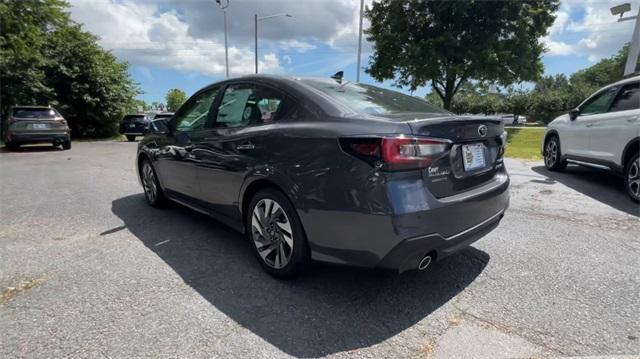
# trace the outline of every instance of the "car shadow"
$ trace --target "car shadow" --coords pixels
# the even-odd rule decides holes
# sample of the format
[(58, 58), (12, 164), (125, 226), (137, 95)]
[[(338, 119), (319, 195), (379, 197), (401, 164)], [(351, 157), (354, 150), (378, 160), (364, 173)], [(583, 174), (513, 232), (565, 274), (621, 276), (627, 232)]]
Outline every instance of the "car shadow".
[(241, 235), (203, 215), (177, 205), (158, 210), (148, 206), (142, 194), (117, 199), (112, 204), (112, 212), (123, 220), (126, 228), (176, 272), (189, 285), (214, 306), (233, 320), (284, 352), (297, 357), (317, 357), (377, 344), (395, 335), (417, 323), (462, 291), (483, 271), (490, 258), (488, 254), (472, 247), (436, 263), (426, 272), (410, 272), (400, 275), (390, 272), (362, 270), (317, 264), (303, 275), (288, 281), (275, 279), (263, 271), (252, 254), (249, 242)]
[(61, 146), (53, 146), (49, 144), (45, 144), (43, 145), (25, 145), (18, 147), (14, 149), (10, 149), (5, 146), (0, 148), (0, 152), (4, 153), (13, 152), (19, 153), (42, 152), (51, 152), (62, 151)]
[(532, 168), (533, 171), (550, 179), (561, 183), (568, 187), (609, 206), (637, 217), (640, 217), (640, 206), (631, 200), (625, 189), (623, 178), (609, 172), (578, 165), (568, 165), (564, 171), (560, 172), (553, 172), (548, 170), (543, 166), (537, 166)]

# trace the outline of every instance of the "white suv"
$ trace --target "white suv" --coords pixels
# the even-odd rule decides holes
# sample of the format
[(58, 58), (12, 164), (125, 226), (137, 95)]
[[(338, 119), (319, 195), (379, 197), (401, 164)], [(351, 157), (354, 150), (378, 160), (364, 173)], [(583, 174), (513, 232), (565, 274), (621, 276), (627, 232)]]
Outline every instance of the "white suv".
[(640, 202), (640, 76), (635, 76), (602, 88), (569, 113), (558, 117), (548, 125), (542, 144), (542, 151), (547, 169), (557, 171), (564, 169), (568, 162), (612, 171), (624, 176), (626, 189), (633, 200)]

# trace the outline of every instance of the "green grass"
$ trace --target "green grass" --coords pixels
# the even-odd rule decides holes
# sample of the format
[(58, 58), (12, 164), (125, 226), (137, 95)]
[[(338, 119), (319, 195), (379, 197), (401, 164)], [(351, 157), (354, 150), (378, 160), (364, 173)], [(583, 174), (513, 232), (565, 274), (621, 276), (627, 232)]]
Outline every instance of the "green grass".
[(506, 157), (511, 157), (532, 160), (536, 160), (543, 159), (540, 150), (541, 142), (546, 128), (507, 128), (508, 137), (507, 140)]

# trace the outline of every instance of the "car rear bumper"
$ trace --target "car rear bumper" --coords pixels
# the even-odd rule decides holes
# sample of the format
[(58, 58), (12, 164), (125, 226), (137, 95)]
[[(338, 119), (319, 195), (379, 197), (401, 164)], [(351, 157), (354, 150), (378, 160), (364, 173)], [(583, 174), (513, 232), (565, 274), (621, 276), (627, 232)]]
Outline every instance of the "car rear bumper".
[(6, 140), (14, 144), (27, 144), (32, 143), (53, 142), (57, 142), (59, 143), (71, 140), (68, 132), (64, 131), (59, 131), (53, 132), (44, 132), (22, 133), (9, 133), (6, 138)]
[[(419, 261), (427, 254), (435, 255), (435, 259), (440, 259), (465, 248), (494, 229), (499, 223), (509, 205), (509, 178), (505, 172), (484, 185), (469, 191), (450, 197), (437, 199), (432, 196), (419, 181), (413, 187), (404, 182), (387, 182), (387, 190), (392, 209), (390, 213), (379, 212), (367, 213), (324, 211), (299, 211), (308, 238), (313, 260), (371, 268), (383, 268), (397, 270), (401, 272), (411, 269), (417, 269)], [(396, 195), (401, 187), (404, 195)]]

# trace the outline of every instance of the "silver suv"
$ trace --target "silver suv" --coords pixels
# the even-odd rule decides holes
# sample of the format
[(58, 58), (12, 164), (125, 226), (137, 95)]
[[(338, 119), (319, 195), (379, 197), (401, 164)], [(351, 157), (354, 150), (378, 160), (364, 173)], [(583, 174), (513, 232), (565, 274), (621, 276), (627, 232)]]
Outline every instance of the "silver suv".
[(612, 171), (624, 176), (626, 189), (633, 200), (640, 203), (640, 76), (636, 76), (612, 84), (601, 89), (587, 99), (575, 109), (557, 118), (548, 125), (542, 144), (545, 165), (549, 170), (556, 171), (564, 169), (568, 163), (577, 164)]
[(46, 106), (15, 106), (10, 110), (10, 114), (7, 119), (3, 124), (3, 139), (7, 148), (14, 149), (24, 144), (43, 143), (51, 143), (55, 146), (61, 145), (63, 149), (67, 150), (71, 148), (70, 131), (66, 121), (54, 108)]

